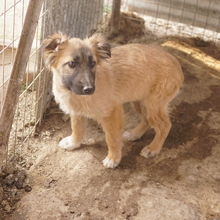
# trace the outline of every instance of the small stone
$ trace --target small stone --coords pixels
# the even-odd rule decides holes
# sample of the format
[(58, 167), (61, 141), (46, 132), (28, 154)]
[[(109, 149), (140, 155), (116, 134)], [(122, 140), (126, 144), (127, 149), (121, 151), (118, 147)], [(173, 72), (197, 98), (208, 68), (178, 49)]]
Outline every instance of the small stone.
[(63, 115), (61, 119), (62, 121), (66, 123), (67, 122), (69, 121), (70, 117), (69, 115)]
[(51, 132), (50, 131), (46, 131), (45, 134), (46, 136), (50, 137), (51, 136)]
[(87, 144), (90, 145), (94, 144), (95, 142), (96, 141), (92, 138), (91, 138), (87, 140)]
[(8, 186), (12, 186), (15, 181), (15, 176), (12, 174), (10, 174), (5, 178), (4, 183)]
[(25, 192), (30, 192), (32, 189), (33, 188), (29, 185), (26, 185), (24, 188)]
[(13, 163), (9, 163), (11, 162), (7, 163), (6, 168), (5, 166), (4, 172), (7, 174), (13, 174), (15, 171), (15, 164)]
[(6, 212), (9, 212), (13, 209), (9, 206), (11, 205), (6, 205), (4, 208)]
[(3, 200), (1, 203), (1, 204), (4, 208), (5, 211), (10, 212), (12, 208), (11, 207), (9, 204), (10, 203), (6, 200)]
[(21, 189), (23, 185), (25, 179), (27, 175), (26, 174), (25, 170), (21, 170), (17, 175), (17, 178), (15, 179), (17, 179), (15, 183), (15, 186), (19, 189)]
[(3, 200), (1, 203), (1, 204), (3, 207), (9, 204), (7, 200)]

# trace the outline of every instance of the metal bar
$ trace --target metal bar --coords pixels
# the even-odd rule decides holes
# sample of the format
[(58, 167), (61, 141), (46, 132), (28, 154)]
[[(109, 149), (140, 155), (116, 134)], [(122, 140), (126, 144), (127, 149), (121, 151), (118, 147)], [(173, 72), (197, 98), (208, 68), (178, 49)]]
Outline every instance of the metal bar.
[(4, 101), (1, 115), (0, 120), (0, 169), (1, 169), (6, 152), (10, 133), (17, 104), (19, 98), (20, 90), (28, 60), (36, 29), (42, 5), (44, 0), (30, 0), (27, 11), (19, 43), (17, 52), (16, 54), (14, 63), (11, 74)]

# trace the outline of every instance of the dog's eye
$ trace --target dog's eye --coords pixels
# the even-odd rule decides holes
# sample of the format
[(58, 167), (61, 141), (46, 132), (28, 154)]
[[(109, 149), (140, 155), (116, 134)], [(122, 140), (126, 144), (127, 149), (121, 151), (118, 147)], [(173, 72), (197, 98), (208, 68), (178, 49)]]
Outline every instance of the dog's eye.
[(90, 65), (92, 67), (94, 67), (96, 64), (95, 60), (94, 62), (93, 60)]
[(72, 68), (76, 67), (76, 63), (73, 61), (71, 61), (67, 64)]

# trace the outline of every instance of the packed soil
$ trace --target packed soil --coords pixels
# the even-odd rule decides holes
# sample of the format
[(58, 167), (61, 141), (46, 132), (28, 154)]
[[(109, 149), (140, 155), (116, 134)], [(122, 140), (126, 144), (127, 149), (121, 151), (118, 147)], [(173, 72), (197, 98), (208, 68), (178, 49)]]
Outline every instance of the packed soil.
[[(211, 43), (204, 42), (198, 39), (176, 39), (172, 38), (156, 42), (163, 46), (180, 61), (185, 76), (185, 80), (180, 92), (170, 104), (172, 127), (170, 132), (159, 155), (153, 158), (144, 158), (139, 155), (142, 148), (150, 143), (154, 136), (154, 131), (150, 129), (140, 140), (132, 142), (124, 142), (122, 162), (116, 169), (107, 169), (101, 164), (107, 153), (107, 147), (102, 129), (95, 121), (90, 119), (82, 147), (70, 152), (61, 150), (58, 146), (59, 140), (71, 134), (70, 122), (53, 101), (45, 119), (33, 138), (25, 145), (20, 153), (20, 172), (14, 171), (3, 177), (3, 189), (8, 192), (3, 198), (0, 211), (4, 212), (0, 219), (17, 220), (33, 220), (37, 219), (48, 220), (68, 220), (72, 219), (81, 220), (120, 220), (124, 219), (135, 220), (178, 220), (215, 220), (220, 219), (220, 89), (220, 56), (219, 49)], [(125, 130), (135, 126), (139, 122), (139, 118), (129, 104), (125, 104), (126, 119)], [(20, 180), (20, 188), (16, 186)], [(27, 171), (22, 173), (21, 168)]]

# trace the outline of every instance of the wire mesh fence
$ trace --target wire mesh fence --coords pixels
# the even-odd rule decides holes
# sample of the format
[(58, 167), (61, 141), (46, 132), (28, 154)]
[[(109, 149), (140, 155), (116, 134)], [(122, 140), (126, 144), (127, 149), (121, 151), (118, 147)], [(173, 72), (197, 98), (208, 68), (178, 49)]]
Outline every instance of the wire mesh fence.
[[(45, 0), (43, 4), (30, 54), (27, 58), (28, 63), (20, 91), (20, 96), (11, 131), (7, 152), (6, 161), (15, 155), (16, 151), (22, 151), (22, 146), (35, 131), (38, 124), (40, 123), (52, 97), (51, 90), (52, 75), (44, 67), (41, 45), (43, 39), (55, 32), (61, 31), (70, 36), (83, 38), (95, 32), (105, 32), (109, 31), (109, 22), (113, 4), (113, 0)], [(154, 40), (158, 38), (166, 36), (193, 37), (198, 37), (204, 40), (212, 41), (219, 45), (220, 33), (220, 2), (216, 0), (198, 0), (194, 1), (184, 0), (122, 0), (121, 5), (121, 11), (124, 12), (121, 16), (134, 21), (140, 21), (139, 16), (144, 22), (143, 24), (146, 29), (145, 35), (151, 33)], [(0, 111), (1, 113), (8, 82), (13, 65), (16, 52), (19, 50), (18, 45), (29, 1), (23, 0), (3, 0), (3, 5), (0, 9)], [(129, 31), (130, 26), (125, 22), (124, 27)], [(143, 26), (134, 26), (137, 32)], [(131, 12), (138, 16), (126, 16)], [(119, 20), (119, 29), (123, 24)]]
[(141, 14), (145, 21), (146, 26), (147, 30), (151, 31), (158, 37), (170, 36), (189, 37), (198, 37), (206, 41), (212, 41), (219, 45), (220, 33), (220, 2), (216, 0), (198, 0), (194, 1), (186, 0), (123, 0), (122, 10), (127, 11), (135, 12)]

